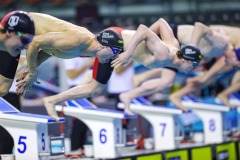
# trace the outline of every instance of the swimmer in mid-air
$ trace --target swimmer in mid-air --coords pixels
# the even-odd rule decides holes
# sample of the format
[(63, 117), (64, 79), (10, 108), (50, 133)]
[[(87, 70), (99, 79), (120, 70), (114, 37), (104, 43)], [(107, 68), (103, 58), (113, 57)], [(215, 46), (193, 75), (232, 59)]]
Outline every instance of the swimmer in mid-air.
[[(161, 40), (157, 35), (144, 25), (140, 25), (137, 31), (129, 30), (125, 30), (121, 28), (117, 27), (111, 27), (101, 32), (96, 36), (98, 40), (103, 43), (108, 41), (104, 35), (110, 31), (118, 33), (119, 40), (124, 41), (123, 51), (127, 50), (130, 44), (135, 37), (139, 38), (139, 33), (142, 34), (142, 40), (135, 50), (131, 58), (136, 61), (150, 68), (159, 68), (167, 66), (177, 68), (182, 71), (187, 72), (192, 71), (201, 59), (201, 54), (198, 48), (191, 45), (187, 45), (181, 49), (178, 42), (175, 38), (170, 27), (164, 19), (161, 19), (161, 26), (164, 30), (160, 33), (162, 38)], [(71, 99), (86, 98), (100, 95), (107, 83), (111, 75), (113, 68), (111, 65), (112, 60), (105, 64), (101, 64), (95, 60), (93, 71), (93, 79), (89, 83), (77, 86), (59, 94), (53, 96), (45, 97), (43, 100), (46, 107), (49, 111), (50, 116), (57, 117), (57, 114), (55, 110), (55, 104)], [(194, 52), (195, 53), (188, 56), (185, 54), (186, 50)], [(132, 114), (129, 108), (125, 108), (126, 113)]]

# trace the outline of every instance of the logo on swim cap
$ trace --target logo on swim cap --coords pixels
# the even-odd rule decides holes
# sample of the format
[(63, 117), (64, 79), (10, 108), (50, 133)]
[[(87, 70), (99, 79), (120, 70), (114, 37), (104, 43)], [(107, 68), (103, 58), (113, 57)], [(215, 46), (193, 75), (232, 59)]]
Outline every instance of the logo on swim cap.
[(103, 39), (101, 40), (102, 42), (107, 44), (109, 42)]
[(5, 30), (14, 31), (18, 32), (17, 31), (34, 35), (35, 33), (35, 29), (33, 20), (28, 15), (26, 12), (18, 11), (17, 11), (15, 12), (9, 16), (4, 25), (4, 28)]
[(113, 38), (114, 38), (114, 35), (109, 34), (111, 33), (103, 32), (102, 37), (103, 38), (108, 38), (106, 39)]
[(200, 62), (200, 61), (202, 57), (200, 50), (196, 47), (192, 45), (185, 45), (181, 47), (180, 53), (180, 57), (187, 60), (198, 62)]
[(104, 46), (112, 47), (120, 49), (123, 49), (124, 42), (120, 34), (116, 31), (113, 29), (110, 28), (106, 29), (101, 32), (97, 35), (97, 39), (100, 44)]
[(123, 45), (124, 41), (122, 40), (118, 40), (118, 43), (122, 43)]
[(19, 18), (18, 16), (12, 16), (9, 18), (8, 25), (9, 23), (9, 28), (12, 27), (16, 26), (18, 24)]
[(196, 51), (193, 50), (189, 48), (186, 48), (185, 53), (186, 54), (196, 54)]

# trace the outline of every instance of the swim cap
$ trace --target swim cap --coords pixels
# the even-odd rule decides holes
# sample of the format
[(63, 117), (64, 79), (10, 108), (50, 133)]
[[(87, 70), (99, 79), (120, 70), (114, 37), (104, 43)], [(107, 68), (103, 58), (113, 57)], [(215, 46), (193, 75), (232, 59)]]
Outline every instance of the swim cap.
[(116, 30), (109, 28), (107, 29), (106, 29), (101, 32), (97, 35), (97, 40), (101, 45), (105, 46), (112, 47), (120, 49), (123, 49), (124, 42), (120, 34), (120, 32), (119, 34)]
[(34, 35), (35, 33), (35, 29), (33, 20), (28, 16), (26, 12), (21, 11), (17, 11), (10, 15), (4, 24), (4, 30), (13, 31), (17, 31)]
[(185, 45), (183, 46), (182, 46), (180, 51), (179, 56), (184, 59), (191, 61), (200, 62), (200, 61), (202, 57), (202, 55), (199, 49), (196, 47), (192, 45)]

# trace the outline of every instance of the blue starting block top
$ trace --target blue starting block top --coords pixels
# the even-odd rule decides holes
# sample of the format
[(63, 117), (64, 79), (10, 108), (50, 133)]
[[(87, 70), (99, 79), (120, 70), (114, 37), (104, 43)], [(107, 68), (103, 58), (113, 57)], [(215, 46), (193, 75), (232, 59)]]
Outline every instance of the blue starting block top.
[(236, 93), (232, 93), (234, 94), (231, 94), (229, 98), (232, 99), (236, 99), (240, 101), (240, 94)]
[(148, 105), (152, 105), (152, 103), (150, 101), (143, 97), (138, 97), (134, 99), (130, 102), (133, 104), (137, 104)]
[(9, 103), (2, 98), (0, 98), (0, 113), (16, 113), (21, 112), (19, 110), (14, 107)]
[(178, 111), (179, 109), (175, 107), (173, 108), (168, 106), (154, 105), (153, 106), (152, 102), (143, 97), (138, 97), (134, 99), (130, 102), (133, 104), (140, 104), (144, 106), (149, 106), (159, 108), (165, 108), (175, 110), (177, 109)]
[[(51, 123), (56, 122), (54, 119), (49, 116), (45, 115), (41, 115), (28, 113), (18, 112), (19, 113), (14, 113), (15, 116), (19, 116), (31, 118), (43, 119), (47, 121), (45, 122)], [(65, 122), (65, 118), (60, 117), (59, 120), (60, 124), (62, 122)], [(11, 112), (10, 114), (12, 114)]]
[(187, 95), (183, 97), (182, 100), (185, 101), (190, 101), (198, 103), (203, 103), (211, 105), (225, 106), (221, 103), (218, 103), (214, 100), (216, 99), (212, 97), (208, 98), (203, 98), (201, 99), (193, 95)]
[(138, 117), (137, 116), (136, 114), (132, 115), (127, 114), (121, 111), (107, 109), (99, 108), (88, 100), (86, 99), (79, 99), (77, 100), (70, 100), (65, 102), (65, 104), (69, 107), (73, 107), (81, 109), (85, 109), (92, 110), (99, 112), (105, 112), (112, 113), (123, 114), (124, 118), (130, 119)]
[(84, 99), (78, 99), (76, 100), (70, 100), (65, 102), (66, 105), (72, 107), (80, 108), (85, 109), (93, 109), (98, 107), (89, 101), (90, 100)]
[[(36, 120), (37, 119), (41, 119), (43, 123), (44, 122), (50, 123), (55, 122), (57, 122), (54, 119), (49, 116), (36, 114), (25, 113), (21, 112), (18, 110), (13, 106), (2, 98), (0, 98), (0, 114), (2, 114), (7, 115), (4, 117), (9, 117), (10, 119), (10, 116), (14, 119), (18, 120), (17, 119), (21, 120), (21, 119), (26, 121), (26, 118), (30, 120), (28, 121), (31, 122), (30, 118), (32, 118)], [(59, 122), (65, 122), (65, 118), (61, 118), (60, 117)], [(18, 118), (17, 118), (15, 117), (20, 117)], [(21, 117), (23, 118), (19, 118)]]

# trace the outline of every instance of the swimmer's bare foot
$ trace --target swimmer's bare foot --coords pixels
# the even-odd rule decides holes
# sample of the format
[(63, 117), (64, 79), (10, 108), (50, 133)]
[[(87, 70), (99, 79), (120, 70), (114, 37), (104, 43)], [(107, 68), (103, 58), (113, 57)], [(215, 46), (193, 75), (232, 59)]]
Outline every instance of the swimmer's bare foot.
[(125, 107), (124, 112), (129, 115), (134, 115), (134, 113), (129, 109), (131, 108)]
[(231, 105), (228, 99), (228, 96), (226, 96), (222, 94), (218, 94), (217, 97), (223, 104), (231, 108), (233, 108), (235, 107)]
[(58, 117), (55, 107), (55, 102), (54, 104), (51, 100), (51, 97), (46, 97), (42, 99), (42, 100), (47, 111), (48, 115), (57, 121), (59, 121), (59, 117)]
[(124, 112), (128, 114), (133, 115), (134, 113), (130, 110), (130, 106), (131, 100), (128, 95), (127, 93), (123, 93), (119, 95), (120, 102), (121, 101), (124, 105), (125, 107)]

